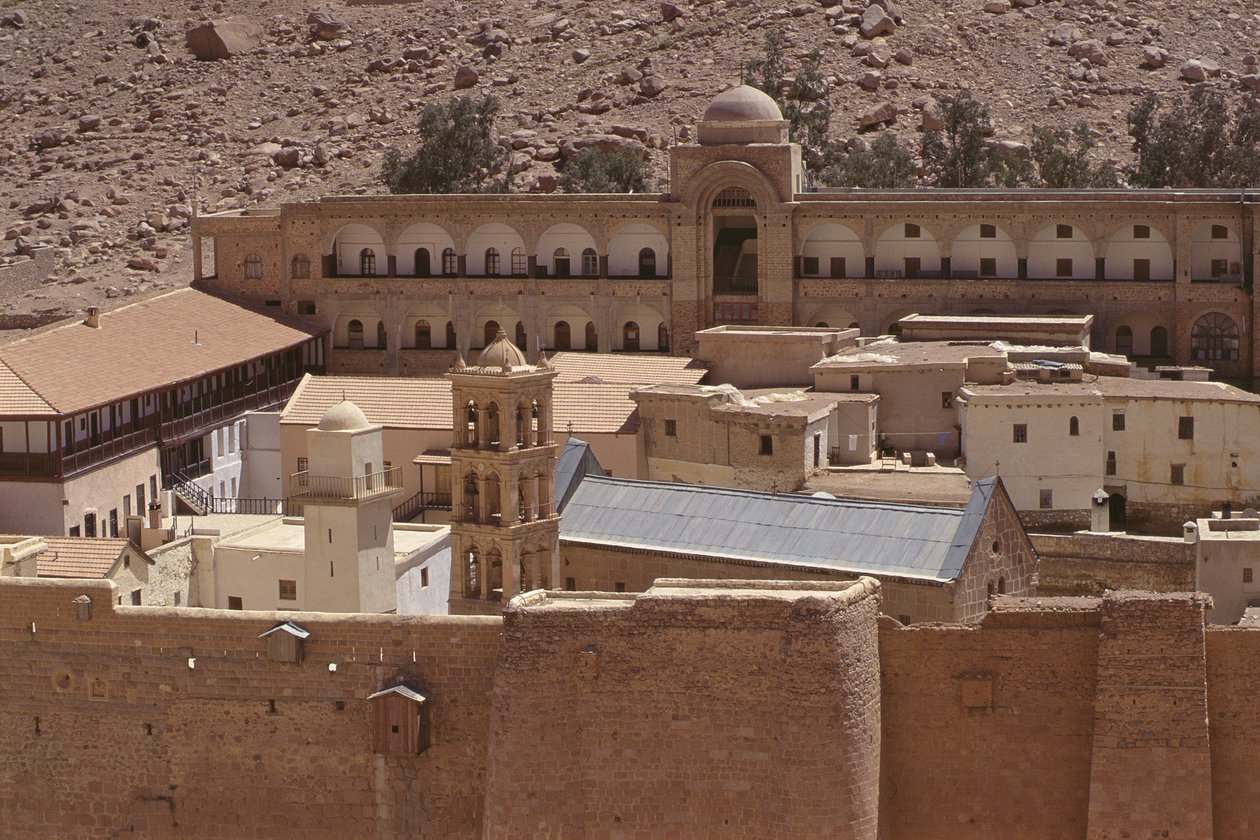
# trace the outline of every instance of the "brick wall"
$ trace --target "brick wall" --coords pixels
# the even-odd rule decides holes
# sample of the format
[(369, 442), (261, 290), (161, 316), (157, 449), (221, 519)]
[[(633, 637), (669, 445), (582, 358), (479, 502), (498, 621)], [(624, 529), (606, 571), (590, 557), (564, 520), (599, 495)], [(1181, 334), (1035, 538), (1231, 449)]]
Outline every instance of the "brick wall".
[(0, 300), (15, 299), (40, 285), (53, 272), (55, 250), (50, 246), (38, 246), (31, 249), (30, 258), (0, 266)]
[(1215, 840), (1248, 840), (1255, 837), (1260, 826), (1260, 726), (1256, 725), (1256, 699), (1260, 694), (1260, 634), (1253, 630), (1213, 627), (1206, 634), (1208, 705), (1208, 727), (1211, 743), (1213, 827)]
[(1195, 547), (1179, 538), (1132, 536), (1121, 534), (1029, 534), (1040, 559), (1037, 590), (1039, 595), (1100, 594), (1107, 589), (1139, 589), (1161, 592), (1189, 591), (1195, 587)]
[[(473, 837), (479, 834), (490, 691), (501, 623), (498, 619), (361, 616), (115, 607), (112, 583), (6, 581), (0, 592), (0, 784), (0, 824), (6, 837), (106, 837), (136, 829), (158, 836), (235, 838), (250, 834), (272, 838), (323, 836)], [(403, 675), (432, 695), (432, 747), (416, 757), (381, 756), (372, 751), (366, 696)], [(311, 631), (302, 664), (270, 662), (258, 634), (289, 618)], [(92, 598), (92, 620), (78, 621), (72, 599), (83, 593)]]

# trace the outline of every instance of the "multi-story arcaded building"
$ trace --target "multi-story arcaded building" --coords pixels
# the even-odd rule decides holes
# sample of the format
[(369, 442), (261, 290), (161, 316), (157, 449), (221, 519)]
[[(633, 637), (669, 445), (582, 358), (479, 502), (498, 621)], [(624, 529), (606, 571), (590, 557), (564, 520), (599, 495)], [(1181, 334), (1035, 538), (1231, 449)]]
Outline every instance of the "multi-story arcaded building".
[(881, 334), (909, 312), (1093, 314), (1098, 348), (1160, 362), (1206, 364), (1225, 377), (1251, 377), (1256, 349), (1252, 322), (1257, 200), (1245, 194), (1211, 191), (907, 190), (808, 190), (799, 147), (787, 140), (787, 123), (769, 96), (742, 85), (716, 96), (698, 127), (698, 143), (672, 148), (668, 189), (656, 195), (467, 195), (330, 197), (268, 210), (240, 210), (200, 217), (194, 223), (197, 282), (320, 320), (333, 330), (332, 370), (399, 373), (446, 370), (454, 347), (467, 350), (488, 345), (500, 327), (532, 355), (536, 348), (690, 352), (696, 330), (722, 324), (859, 326), (864, 334)]

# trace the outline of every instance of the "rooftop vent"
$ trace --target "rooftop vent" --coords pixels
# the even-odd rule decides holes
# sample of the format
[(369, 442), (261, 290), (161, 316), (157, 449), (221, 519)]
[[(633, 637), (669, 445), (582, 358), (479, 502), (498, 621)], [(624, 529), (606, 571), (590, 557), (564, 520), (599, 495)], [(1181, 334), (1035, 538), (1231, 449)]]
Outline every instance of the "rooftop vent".
[(100, 328), (100, 315), (98, 307), (93, 306), (86, 309), (86, 317), (84, 321), (85, 325), (92, 328)]

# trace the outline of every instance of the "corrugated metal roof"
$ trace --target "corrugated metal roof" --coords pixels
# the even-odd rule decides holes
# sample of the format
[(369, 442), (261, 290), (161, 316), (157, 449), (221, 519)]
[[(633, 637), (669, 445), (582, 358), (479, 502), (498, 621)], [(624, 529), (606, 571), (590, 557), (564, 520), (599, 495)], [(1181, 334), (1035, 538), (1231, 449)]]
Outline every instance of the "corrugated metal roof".
[(943, 582), (957, 580), (991, 498), (996, 479), (978, 480), (966, 509), (827, 499), (702, 486), (587, 476), (572, 495), (561, 519), (561, 537), (566, 540), (832, 569), (840, 571), (913, 578)]
[(571, 436), (567, 441), (557, 460), (555, 483), (555, 490), (558, 502), (558, 509), (562, 512), (584, 477), (591, 475), (606, 475), (605, 471), (586, 442)]

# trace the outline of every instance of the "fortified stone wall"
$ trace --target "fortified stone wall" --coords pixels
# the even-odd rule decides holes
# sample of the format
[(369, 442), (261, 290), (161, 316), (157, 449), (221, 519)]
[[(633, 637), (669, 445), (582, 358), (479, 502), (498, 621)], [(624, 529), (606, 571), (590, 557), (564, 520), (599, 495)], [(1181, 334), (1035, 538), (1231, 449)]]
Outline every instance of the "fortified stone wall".
[(0, 266), (0, 300), (14, 299), (28, 291), (38, 287), (54, 270), (54, 249), (49, 246), (38, 246), (31, 249), (31, 258)]
[[(6, 581), (0, 589), (0, 722), (0, 831), (6, 838), (113, 837), (131, 830), (148, 837), (197, 838), (352, 836), (474, 837), (479, 835), (490, 696), (501, 625), (499, 619), (321, 615), (115, 606), (116, 588), (109, 582)], [(431, 696), (431, 747), (414, 757), (375, 754), (367, 695), (402, 678)], [(270, 661), (259, 634), (288, 619), (311, 631), (301, 664)], [(73, 599), (84, 594), (91, 599), (91, 620), (79, 620)]]
[(1179, 538), (1133, 536), (1122, 534), (1029, 534), (1040, 560), (1037, 591), (1039, 595), (1097, 595), (1108, 589), (1137, 589), (1158, 592), (1176, 592), (1193, 590), (1195, 583), (1195, 546)]
[(1208, 705), (1208, 730), (1210, 735), (1212, 776), (1212, 815), (1215, 840), (1247, 840), (1256, 836), (1260, 820), (1260, 726), (1256, 725), (1256, 699), (1260, 694), (1260, 633), (1234, 628), (1210, 627), (1206, 634)]

